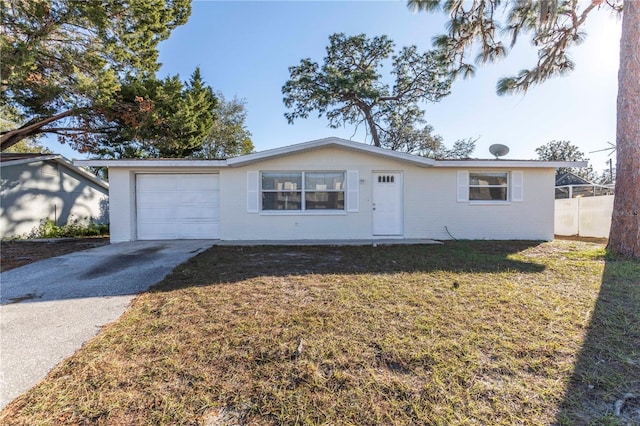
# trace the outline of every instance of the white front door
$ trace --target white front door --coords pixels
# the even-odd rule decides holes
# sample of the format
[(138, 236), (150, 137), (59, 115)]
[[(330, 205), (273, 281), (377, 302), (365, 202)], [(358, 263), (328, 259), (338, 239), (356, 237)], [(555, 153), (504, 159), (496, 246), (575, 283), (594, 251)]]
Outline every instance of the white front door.
[(373, 192), (372, 199), (373, 235), (385, 236), (388, 235), (403, 235), (403, 229), (402, 187), (402, 174), (399, 172), (374, 172), (372, 179)]

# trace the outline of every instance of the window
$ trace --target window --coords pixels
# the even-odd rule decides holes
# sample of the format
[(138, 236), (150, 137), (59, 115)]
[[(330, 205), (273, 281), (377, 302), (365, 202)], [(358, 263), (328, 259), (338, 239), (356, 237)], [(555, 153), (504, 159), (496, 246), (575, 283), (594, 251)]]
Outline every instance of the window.
[(318, 210), (322, 209), (337, 210), (344, 210), (344, 202), (345, 198), (344, 189), (344, 183), (345, 181), (344, 172), (305, 172), (305, 210)]
[(506, 172), (469, 172), (469, 201), (508, 201), (508, 178), (509, 174)]
[(524, 172), (520, 170), (504, 171), (475, 171), (459, 170), (457, 173), (457, 202), (470, 202), (480, 204), (492, 203), (497, 204), (509, 204), (513, 202), (524, 202), (524, 192), (523, 188), (524, 180)]
[(261, 194), (263, 211), (301, 211), (324, 210), (345, 210), (345, 172), (261, 172)]
[(394, 183), (395, 179), (396, 178), (392, 175), (379, 175), (377, 179), (378, 183)]
[(262, 210), (302, 210), (302, 178), (301, 173), (293, 172), (275, 172), (271, 173), (262, 173)]

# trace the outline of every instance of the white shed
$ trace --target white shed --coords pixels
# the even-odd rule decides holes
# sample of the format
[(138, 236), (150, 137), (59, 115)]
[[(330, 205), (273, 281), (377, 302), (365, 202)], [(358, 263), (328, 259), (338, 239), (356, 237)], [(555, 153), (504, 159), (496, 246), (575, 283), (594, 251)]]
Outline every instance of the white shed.
[(229, 241), (247, 240), (410, 239), (507, 239), (552, 240), (554, 233), (554, 179), (556, 167), (582, 167), (586, 163), (503, 160), (436, 160), (336, 138), (327, 138), (224, 160), (86, 160), (77, 164), (109, 167), (111, 235), (112, 242), (146, 239), (219, 239)]

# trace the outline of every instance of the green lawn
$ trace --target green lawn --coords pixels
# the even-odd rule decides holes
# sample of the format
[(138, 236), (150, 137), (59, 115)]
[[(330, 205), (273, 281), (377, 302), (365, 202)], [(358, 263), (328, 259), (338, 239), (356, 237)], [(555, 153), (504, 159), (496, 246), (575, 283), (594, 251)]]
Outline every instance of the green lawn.
[(57, 368), (39, 385), (12, 403), (0, 416), (1, 424), (202, 424), (213, 425), (332, 424), (443, 424), (542, 424), (632, 424), (640, 419), (640, 399), (628, 398), (616, 417), (613, 405), (629, 392), (640, 396), (640, 263), (606, 259), (602, 244), (557, 240), (551, 243), (521, 242), (451, 242), (443, 245), (358, 247), (215, 247), (177, 268), (163, 283), (135, 300), (130, 310)]

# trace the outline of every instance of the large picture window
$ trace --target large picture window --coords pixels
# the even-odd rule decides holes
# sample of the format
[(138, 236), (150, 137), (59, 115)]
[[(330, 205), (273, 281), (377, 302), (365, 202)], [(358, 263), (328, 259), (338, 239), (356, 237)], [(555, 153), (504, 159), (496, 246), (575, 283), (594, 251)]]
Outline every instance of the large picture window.
[(508, 181), (509, 173), (505, 172), (469, 172), (469, 201), (508, 201)]
[(345, 171), (328, 171), (326, 172), (261, 172), (261, 194), (263, 211), (294, 211), (345, 210)]
[(266, 172), (262, 174), (262, 210), (302, 210), (302, 177), (301, 173), (293, 172)]

